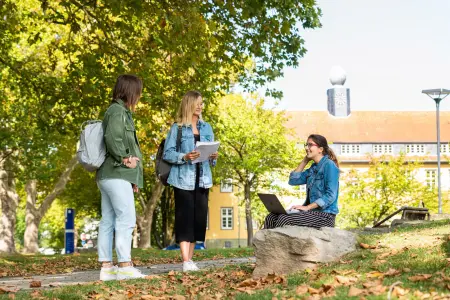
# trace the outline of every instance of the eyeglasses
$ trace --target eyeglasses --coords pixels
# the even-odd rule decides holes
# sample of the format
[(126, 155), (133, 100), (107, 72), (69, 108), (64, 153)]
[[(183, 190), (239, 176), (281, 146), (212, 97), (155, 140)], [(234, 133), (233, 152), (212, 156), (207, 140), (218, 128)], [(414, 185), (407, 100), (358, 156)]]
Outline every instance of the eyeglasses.
[(314, 143), (306, 143), (305, 142), (304, 147), (309, 149), (314, 146), (317, 146), (318, 148), (318, 145)]

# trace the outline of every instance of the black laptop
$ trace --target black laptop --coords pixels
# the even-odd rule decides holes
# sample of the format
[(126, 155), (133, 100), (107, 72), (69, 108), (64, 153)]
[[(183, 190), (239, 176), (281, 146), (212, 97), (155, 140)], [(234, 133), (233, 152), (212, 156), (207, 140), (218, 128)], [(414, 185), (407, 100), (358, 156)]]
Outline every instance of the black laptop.
[(275, 194), (268, 194), (258, 193), (258, 195), (268, 211), (275, 214), (287, 214), (286, 210), (285, 209)]

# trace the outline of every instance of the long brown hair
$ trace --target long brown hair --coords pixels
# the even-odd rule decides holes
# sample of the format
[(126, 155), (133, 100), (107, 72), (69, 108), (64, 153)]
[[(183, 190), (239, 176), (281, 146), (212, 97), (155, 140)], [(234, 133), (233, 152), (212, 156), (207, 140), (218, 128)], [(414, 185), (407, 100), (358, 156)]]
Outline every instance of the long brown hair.
[(200, 97), (202, 97), (201, 93), (197, 91), (191, 90), (193, 91), (188, 91), (183, 97), (179, 108), (176, 121), (180, 126), (183, 125), (187, 126), (191, 125), (192, 121), (192, 117), (196, 109), (197, 102)]
[(334, 152), (329, 146), (327, 141), (325, 137), (321, 135), (315, 134), (311, 134), (308, 138), (308, 139), (312, 139), (318, 146), (323, 148), (324, 149), (323, 152), (324, 154), (328, 155), (329, 159), (331, 159), (336, 165), (339, 169), (339, 163), (337, 159), (337, 157)]
[(134, 75), (124, 74), (126, 75), (120, 75), (117, 79), (113, 92), (113, 100), (121, 99), (126, 105), (130, 110), (134, 112), (136, 104), (137, 104), (142, 94), (143, 85), (142, 80), (138, 77)]

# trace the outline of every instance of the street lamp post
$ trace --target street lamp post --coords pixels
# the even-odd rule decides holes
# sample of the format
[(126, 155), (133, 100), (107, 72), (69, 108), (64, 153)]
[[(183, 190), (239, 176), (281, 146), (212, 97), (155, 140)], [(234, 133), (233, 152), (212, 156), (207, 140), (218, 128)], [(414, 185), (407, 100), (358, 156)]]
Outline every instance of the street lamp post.
[(431, 89), (429, 90), (422, 90), (422, 93), (426, 94), (435, 101), (436, 105), (436, 116), (437, 138), (437, 152), (438, 174), (438, 213), (442, 215), (442, 206), (441, 187), (441, 183), (440, 160), (440, 132), (439, 109), (439, 105), (442, 100), (450, 94), (450, 90), (444, 89)]

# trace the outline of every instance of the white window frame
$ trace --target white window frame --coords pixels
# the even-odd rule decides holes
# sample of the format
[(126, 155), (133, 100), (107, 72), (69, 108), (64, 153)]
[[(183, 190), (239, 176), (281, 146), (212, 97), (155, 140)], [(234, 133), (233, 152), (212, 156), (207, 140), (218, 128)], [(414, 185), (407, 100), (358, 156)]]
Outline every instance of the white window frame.
[[(233, 214), (234, 212), (233, 207), (221, 207), (221, 216), (220, 220), (221, 224), (221, 229), (224, 230), (233, 230), (233, 220), (234, 222)], [(225, 222), (225, 227), (224, 224), (224, 220)]]
[(437, 180), (437, 169), (426, 169), (426, 185), (431, 189), (432, 189), (436, 188)]
[(223, 193), (231, 193), (233, 192), (233, 188), (232, 179), (224, 179), (222, 180), (221, 181), (220, 188), (220, 192)]
[(342, 145), (341, 146), (341, 154), (351, 154), (349, 155), (356, 154), (360, 154), (360, 145), (358, 144), (344, 144)]
[(450, 154), (450, 148), (449, 143), (444, 143), (440, 145), (440, 153), (445, 154)]
[(406, 151), (405, 151), (407, 155), (412, 155), (425, 154), (425, 145), (423, 144), (407, 144), (405, 148)]
[(393, 152), (393, 145), (391, 144), (373, 144), (373, 153), (376, 154), (392, 154)]

